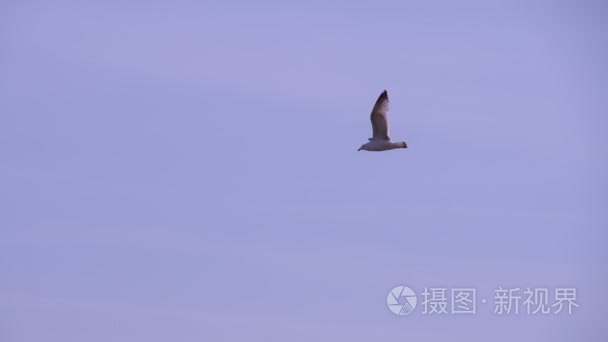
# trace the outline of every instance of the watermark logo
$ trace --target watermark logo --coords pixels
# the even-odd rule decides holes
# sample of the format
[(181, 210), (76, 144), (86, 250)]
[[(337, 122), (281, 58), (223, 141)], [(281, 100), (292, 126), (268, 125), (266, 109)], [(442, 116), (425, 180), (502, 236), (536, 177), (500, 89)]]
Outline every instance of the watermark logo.
[(390, 291), (387, 296), (387, 306), (394, 314), (399, 315), (405, 315), (410, 313), (416, 308), (417, 302), (417, 297), (413, 290), (406, 286), (397, 286)]
[[(487, 295), (478, 298), (475, 287), (457, 287), (453, 288), (443, 287), (425, 287), (421, 294), (421, 314), (426, 315), (459, 314), (476, 314), (478, 310), (478, 302), (483, 312), (484, 307), (489, 312), (493, 306), (493, 313), (497, 315), (520, 314), (533, 315), (564, 314), (571, 315), (578, 308), (576, 288), (558, 287), (552, 291), (548, 288), (532, 288), (527, 286), (523, 289), (519, 287), (505, 288), (499, 286), (493, 290), (493, 303), (488, 303)], [(397, 286), (388, 293), (387, 300), (387, 306), (395, 315), (407, 315), (415, 310), (418, 302), (417, 294), (410, 288), (406, 286)]]

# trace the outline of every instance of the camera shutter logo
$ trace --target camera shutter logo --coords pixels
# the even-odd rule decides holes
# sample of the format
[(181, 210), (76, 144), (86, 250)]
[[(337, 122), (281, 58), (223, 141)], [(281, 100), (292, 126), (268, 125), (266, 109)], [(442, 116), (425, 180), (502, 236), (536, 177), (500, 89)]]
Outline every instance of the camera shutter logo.
[(399, 315), (405, 315), (411, 313), (415, 308), (417, 304), (417, 297), (413, 290), (406, 286), (397, 286), (391, 290), (388, 294), (387, 299), (387, 306), (394, 314)]

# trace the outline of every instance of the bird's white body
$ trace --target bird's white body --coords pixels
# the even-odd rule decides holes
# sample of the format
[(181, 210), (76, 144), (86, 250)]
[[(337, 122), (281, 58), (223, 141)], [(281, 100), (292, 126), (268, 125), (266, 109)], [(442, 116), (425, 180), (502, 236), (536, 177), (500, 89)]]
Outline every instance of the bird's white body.
[(388, 95), (386, 90), (384, 90), (377, 100), (374, 106), (370, 117), (373, 131), (372, 138), (370, 138), (368, 143), (362, 145), (358, 150), (375, 151), (384, 151), (399, 148), (407, 148), (407, 144), (403, 141), (399, 142), (392, 142), (388, 134), (388, 123), (387, 116), (389, 104)]
[(390, 150), (398, 148), (405, 148), (407, 147), (405, 143), (403, 142), (392, 142), (389, 140), (374, 140), (372, 139), (361, 147), (362, 150), (371, 151), (383, 151)]

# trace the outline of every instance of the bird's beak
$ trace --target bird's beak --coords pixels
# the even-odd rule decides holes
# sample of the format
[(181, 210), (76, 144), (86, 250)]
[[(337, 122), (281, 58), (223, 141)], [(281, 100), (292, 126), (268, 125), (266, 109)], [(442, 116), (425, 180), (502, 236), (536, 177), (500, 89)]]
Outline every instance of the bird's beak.
[(363, 148), (360, 148), (356, 151), (359, 151)]

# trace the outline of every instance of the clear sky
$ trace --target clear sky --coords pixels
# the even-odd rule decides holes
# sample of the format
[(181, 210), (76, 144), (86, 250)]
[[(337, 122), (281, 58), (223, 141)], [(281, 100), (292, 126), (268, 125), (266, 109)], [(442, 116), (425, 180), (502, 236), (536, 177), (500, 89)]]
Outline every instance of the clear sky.
[[(603, 1), (309, 1), (303, 2), (153, 1), (4, 1), (0, 2), (0, 341), (382, 341), (606, 341), (607, 273), (608, 125), (608, 5)], [(494, 289), (499, 288), (548, 288), (552, 299), (554, 288), (576, 288), (578, 306), (572, 314), (494, 315)], [(478, 299), (476, 315), (423, 315), (420, 296), (424, 288), (476, 288)], [(407, 141), (409, 148), (379, 153), (356, 151), (372, 135), (368, 113), (383, 88), (389, 91), (391, 137)], [(395, 316), (385, 305), (389, 289), (405, 284), (418, 293), (419, 306), (408, 316)]]

